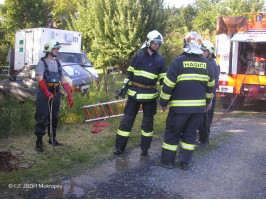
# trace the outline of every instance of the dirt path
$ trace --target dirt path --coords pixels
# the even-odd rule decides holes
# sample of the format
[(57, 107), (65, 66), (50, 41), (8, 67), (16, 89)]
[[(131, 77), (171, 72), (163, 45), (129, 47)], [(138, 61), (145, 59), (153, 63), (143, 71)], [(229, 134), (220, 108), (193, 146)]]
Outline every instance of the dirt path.
[(187, 172), (180, 170), (178, 165), (172, 170), (167, 169), (156, 166), (154, 161), (160, 157), (161, 152), (162, 140), (153, 141), (148, 158), (144, 158), (140, 157), (140, 148), (137, 147), (130, 151), (126, 151), (123, 155), (112, 158), (79, 176), (70, 178), (63, 181), (57, 184), (63, 189), (47, 189), (35, 190), (24, 195), (25, 198), (114, 198), (176, 198), (198, 198), (203, 199), (207, 198), (248, 199), (266, 199), (266, 112), (252, 112), (250, 111), (235, 118), (230, 117), (231, 113), (212, 126), (212, 133), (211, 144), (208, 150), (204, 150), (195, 152), (191, 166), (191, 170)]

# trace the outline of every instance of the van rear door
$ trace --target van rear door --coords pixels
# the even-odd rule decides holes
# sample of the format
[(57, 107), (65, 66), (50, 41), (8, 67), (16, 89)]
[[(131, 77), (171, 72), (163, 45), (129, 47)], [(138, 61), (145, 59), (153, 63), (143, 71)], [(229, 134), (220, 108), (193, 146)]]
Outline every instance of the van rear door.
[(229, 73), (229, 69), (230, 51), (230, 35), (224, 34), (220, 34), (216, 36), (216, 53), (218, 60), (219, 58), (220, 72), (222, 74), (227, 74)]

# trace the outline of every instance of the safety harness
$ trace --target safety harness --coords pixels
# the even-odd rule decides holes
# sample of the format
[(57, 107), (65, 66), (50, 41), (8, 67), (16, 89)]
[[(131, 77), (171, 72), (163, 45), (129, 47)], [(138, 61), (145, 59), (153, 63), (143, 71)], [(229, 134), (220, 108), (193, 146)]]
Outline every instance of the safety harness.
[(47, 86), (53, 87), (53, 93), (56, 98), (56, 90), (59, 85), (59, 81), (62, 73), (62, 67), (60, 63), (57, 59), (55, 59), (57, 63), (58, 69), (59, 77), (56, 77), (52, 75), (53, 73), (50, 72), (47, 64), (45, 60), (45, 57), (41, 58), (41, 59), (43, 62), (45, 67), (44, 78), (46, 81)]

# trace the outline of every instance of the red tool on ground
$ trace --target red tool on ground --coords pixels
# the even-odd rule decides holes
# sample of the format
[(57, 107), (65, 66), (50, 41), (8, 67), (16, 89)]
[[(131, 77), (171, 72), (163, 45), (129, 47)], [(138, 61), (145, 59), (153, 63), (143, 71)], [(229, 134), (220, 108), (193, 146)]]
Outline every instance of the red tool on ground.
[(90, 132), (94, 133), (93, 134), (97, 133), (102, 130), (104, 129), (100, 128), (96, 128)]
[(92, 125), (95, 127), (108, 127), (110, 125), (108, 123), (104, 123), (96, 122), (97, 123)]

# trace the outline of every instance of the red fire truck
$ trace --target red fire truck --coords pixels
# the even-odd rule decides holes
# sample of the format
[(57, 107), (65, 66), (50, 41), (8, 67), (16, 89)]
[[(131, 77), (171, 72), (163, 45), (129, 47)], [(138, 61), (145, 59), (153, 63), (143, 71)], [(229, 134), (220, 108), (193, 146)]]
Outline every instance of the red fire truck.
[(220, 17), (217, 22), (216, 41), (216, 50), (217, 62), (220, 66), (219, 87), (217, 91), (218, 96), (220, 96), (223, 107), (228, 108), (234, 100), (233, 107), (237, 108), (241, 108), (244, 104), (246, 98), (253, 100), (266, 100), (266, 74), (265, 70), (266, 60), (266, 13), (262, 12), (255, 12), (253, 13), (245, 13), (238, 17)]

